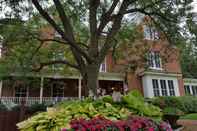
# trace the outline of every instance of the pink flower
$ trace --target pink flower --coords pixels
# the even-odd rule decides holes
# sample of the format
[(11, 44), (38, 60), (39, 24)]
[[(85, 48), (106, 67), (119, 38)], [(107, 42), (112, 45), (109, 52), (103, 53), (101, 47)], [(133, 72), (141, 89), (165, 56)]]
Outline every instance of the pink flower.
[(151, 127), (147, 130), (150, 131), (154, 131), (154, 129), (155, 128)]

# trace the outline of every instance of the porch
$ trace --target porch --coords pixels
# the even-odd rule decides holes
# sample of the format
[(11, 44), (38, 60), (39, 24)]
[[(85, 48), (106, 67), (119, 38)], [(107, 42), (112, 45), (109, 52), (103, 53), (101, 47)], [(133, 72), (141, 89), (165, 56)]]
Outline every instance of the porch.
[[(0, 83), (0, 102), (4, 104), (21, 104), (30, 105), (38, 103), (44, 103), (48, 105), (54, 104), (61, 101), (65, 100), (82, 99), (85, 97), (85, 89), (83, 86), (83, 81), (81, 77), (79, 76), (66, 76), (58, 75), (48, 76), (44, 75), (46, 76), (34, 77), (30, 76), (25, 79), (19, 79), (16, 77), (12, 77), (12, 79), (6, 80), (1, 80)], [(113, 73), (103, 73), (99, 75), (99, 85), (101, 89), (104, 89), (107, 94), (111, 94), (113, 90), (112, 89), (113, 87), (117, 87), (121, 89), (122, 91), (123, 83), (123, 79), (122, 75)]]

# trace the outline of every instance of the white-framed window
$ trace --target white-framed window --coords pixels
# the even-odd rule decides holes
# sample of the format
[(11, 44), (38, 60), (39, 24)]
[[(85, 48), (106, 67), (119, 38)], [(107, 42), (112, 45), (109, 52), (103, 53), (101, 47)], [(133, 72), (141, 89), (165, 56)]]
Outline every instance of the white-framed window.
[(107, 68), (106, 70), (107, 66), (106, 63), (106, 59), (105, 57), (104, 62), (101, 63), (100, 66), (99, 72), (107, 72)]
[(192, 86), (192, 91), (194, 96), (195, 95), (196, 97), (197, 93), (197, 86)]
[(162, 70), (162, 64), (160, 56), (160, 52), (158, 51), (152, 51), (148, 53), (148, 65), (150, 69), (155, 69)]
[(160, 96), (175, 96), (175, 92), (174, 81), (172, 80), (156, 79), (152, 79), (152, 81), (153, 93), (155, 97)]
[(185, 92), (186, 93), (184, 94), (191, 95), (190, 86), (188, 85), (184, 85)]
[(197, 96), (197, 85), (184, 85), (185, 93), (187, 95), (192, 95)]
[(27, 88), (23, 87), (15, 87), (15, 97), (26, 97), (27, 95)]
[[(62, 52), (53, 52), (53, 58), (51, 59), (56, 60), (64, 60), (64, 53)], [(52, 66), (52, 70), (63, 70), (64, 69), (64, 65), (62, 64), (53, 64)]]
[(160, 80), (161, 92), (162, 96), (168, 96), (168, 93), (166, 84), (166, 80)]
[(160, 96), (159, 84), (157, 79), (152, 79), (153, 89), (154, 96)]
[(157, 30), (153, 27), (146, 25), (143, 26), (144, 34), (144, 39), (149, 40), (158, 40), (159, 38), (159, 34)]
[(175, 93), (174, 84), (173, 80), (168, 80), (169, 94), (171, 96), (175, 96)]

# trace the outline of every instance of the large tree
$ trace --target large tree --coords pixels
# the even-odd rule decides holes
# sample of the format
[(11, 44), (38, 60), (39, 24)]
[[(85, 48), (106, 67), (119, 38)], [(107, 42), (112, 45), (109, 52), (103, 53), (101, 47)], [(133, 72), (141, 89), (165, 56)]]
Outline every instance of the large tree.
[[(65, 59), (57, 61), (49, 61), (39, 64), (39, 69), (52, 64), (65, 64), (69, 66), (78, 70), (81, 74), (83, 78), (87, 83), (88, 89), (95, 95), (97, 94), (96, 91), (98, 84), (97, 80), (99, 71), (99, 67), (102, 62), (110, 49), (114, 46), (114, 39), (121, 28), (121, 25), (126, 23), (137, 15), (143, 16), (148, 15), (158, 29), (162, 30), (171, 43), (179, 36), (179, 24), (183, 17), (188, 13), (191, 8), (192, 0), (60, 0), (1, 0), (0, 6), (2, 10), (0, 14), (5, 14), (0, 22), (5, 23), (6, 22), (12, 23), (13, 19), (16, 20), (15, 18), (20, 19), (32, 19), (32, 12), (37, 14), (47, 22), (62, 38), (46, 39), (41, 41), (52, 41), (56, 44), (62, 44), (66, 46), (70, 49), (72, 55), (75, 61), (70, 61)], [(82, 37), (86, 36), (86, 39), (82, 38)], [(34, 38), (30, 37), (32, 39)]]

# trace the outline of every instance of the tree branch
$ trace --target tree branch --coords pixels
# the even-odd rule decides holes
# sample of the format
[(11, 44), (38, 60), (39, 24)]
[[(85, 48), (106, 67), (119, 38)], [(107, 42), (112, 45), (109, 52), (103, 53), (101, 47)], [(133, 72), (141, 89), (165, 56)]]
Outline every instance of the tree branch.
[(100, 52), (99, 58), (98, 61), (101, 62), (102, 62), (109, 49), (114, 45), (112, 44), (111, 43), (111, 42), (119, 29), (120, 29), (122, 20), (124, 15), (124, 13), (128, 6), (129, 1), (126, 0), (124, 1), (123, 2), (118, 13), (114, 18), (112, 28), (108, 34), (107, 37), (105, 41), (105, 43)]
[(112, 18), (110, 18), (112, 14), (114, 11), (114, 10), (119, 2), (121, 0), (114, 0), (109, 10), (108, 11), (103, 13), (101, 17), (101, 20), (99, 21), (101, 21), (99, 26), (98, 29), (98, 34), (100, 34), (103, 30), (107, 24), (111, 19)]
[(63, 24), (65, 33), (70, 42), (74, 43), (75, 42), (74, 35), (72, 27), (70, 23), (70, 21), (66, 15), (64, 11), (64, 7), (63, 9), (62, 5), (59, 0), (53, 0), (59, 15), (62, 23)]
[(100, 0), (89, 0), (89, 19), (90, 35), (90, 42), (89, 47), (90, 45), (89, 52), (90, 56), (93, 57), (97, 55), (98, 51), (98, 41), (97, 26), (97, 9), (100, 3)]
[(75, 50), (79, 52), (77, 53), (79, 53), (87, 59), (87, 61), (91, 61), (91, 59), (87, 54), (86, 52), (85, 52), (78, 46), (77, 45), (75, 42), (69, 40), (71, 39), (69, 37), (68, 39), (64, 32), (49, 15), (41, 6), (38, 1), (39, 0), (32, 0), (32, 2), (36, 8), (46, 21), (50, 23), (55, 30), (61, 35), (64, 40), (68, 42), (67, 44), (71, 46), (72, 48), (77, 49)]
[(76, 69), (78, 69), (80, 68), (76, 65), (72, 64), (66, 60), (53, 60), (55, 61), (43, 62), (45, 63), (40, 63), (39, 67), (33, 69), (31, 70), (37, 72), (41, 70), (45, 67), (51, 65), (60, 64), (64, 64)]

